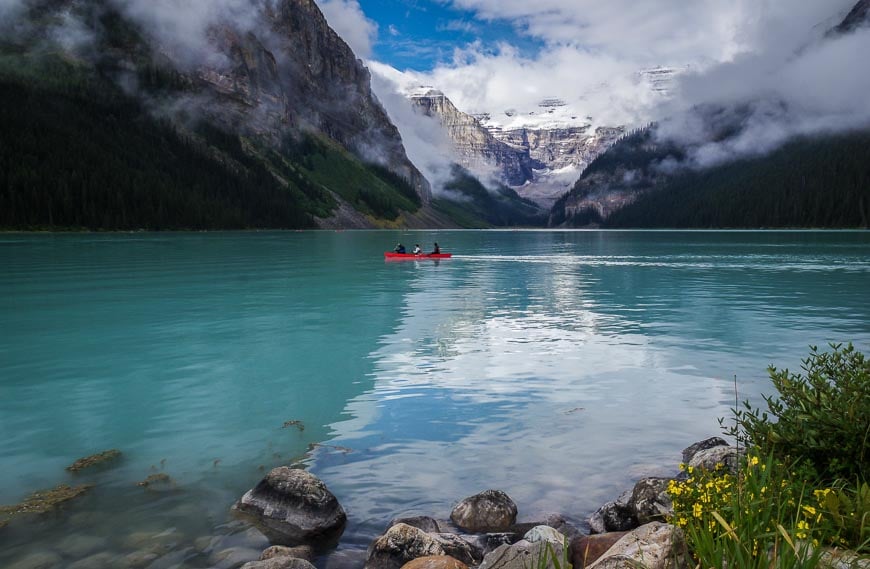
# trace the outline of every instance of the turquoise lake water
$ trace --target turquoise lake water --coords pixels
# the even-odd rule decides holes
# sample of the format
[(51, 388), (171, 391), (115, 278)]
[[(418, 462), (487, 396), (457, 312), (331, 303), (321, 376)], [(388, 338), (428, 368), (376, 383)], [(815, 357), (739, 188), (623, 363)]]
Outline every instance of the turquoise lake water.
[[(720, 432), (718, 421), (733, 406), (735, 375), (741, 400), (771, 393), (766, 366), (798, 368), (810, 345), (850, 341), (870, 353), (870, 232), (373, 231), (169, 234), (1, 235), (0, 253), (0, 504), (16, 503), (33, 491), (62, 484), (96, 484), (91, 492), (54, 515), (0, 529), (0, 567), (45, 550), (69, 563), (100, 552), (112, 567), (161, 538), (162, 567), (233, 567), (217, 550), (255, 551), (264, 541), (228, 515), (230, 505), (275, 465), (302, 464), (323, 479), (348, 511), (349, 525), (336, 553), (317, 560), (320, 567), (361, 566), (364, 549), (394, 516), (420, 514), (446, 519), (456, 500), (488, 488), (504, 489), (518, 504), (522, 521), (558, 511), (577, 523), (645, 475), (673, 474), (684, 446)], [(455, 256), (450, 260), (385, 262), (381, 255), (398, 241), (430, 249), (434, 240)], [(64, 470), (74, 459), (113, 447), (124, 455), (112, 468), (74, 476)], [(136, 485), (154, 473), (170, 475), (172, 484), (145, 488)]]

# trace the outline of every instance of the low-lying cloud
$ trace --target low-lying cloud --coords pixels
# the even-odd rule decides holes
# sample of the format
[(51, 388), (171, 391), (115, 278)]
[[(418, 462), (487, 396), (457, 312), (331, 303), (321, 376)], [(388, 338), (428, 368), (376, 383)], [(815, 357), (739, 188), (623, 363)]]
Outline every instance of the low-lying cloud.
[(444, 185), (450, 180), (452, 165), (458, 162), (455, 148), (447, 133), (436, 118), (417, 113), (404, 93), (402, 84), (403, 76), (390, 67), (375, 63), (369, 63), (372, 74), (372, 88), (379, 100), (386, 110), (391, 120), (400, 131), (405, 149), (409, 159), (420, 170), (430, 183), (434, 194), (443, 193)]
[(663, 118), (658, 129), (661, 137), (676, 141), (690, 149), (690, 158), (696, 166), (708, 166), (749, 155), (765, 154), (797, 136), (809, 136), (870, 127), (870, 73), (866, 72), (866, 54), (870, 52), (870, 28), (861, 28), (847, 35), (826, 35), (824, 30), (809, 26), (802, 30), (772, 29), (763, 49), (709, 68), (701, 72), (687, 74), (678, 80), (674, 98), (658, 111)]

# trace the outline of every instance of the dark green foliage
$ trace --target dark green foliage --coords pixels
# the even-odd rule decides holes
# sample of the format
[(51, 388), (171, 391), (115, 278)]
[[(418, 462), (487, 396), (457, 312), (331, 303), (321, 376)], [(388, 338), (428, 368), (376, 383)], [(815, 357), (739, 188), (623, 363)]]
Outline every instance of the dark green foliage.
[[(0, 74), (0, 227), (7, 229), (85, 228), (92, 229), (207, 229), (230, 228), (290, 228), (313, 227), (313, 220), (305, 208), (304, 191), (280, 183), (271, 172), (248, 157), (236, 137), (210, 131), (195, 139), (146, 115), (139, 103), (97, 77), (59, 60), (48, 59), (32, 67), (28, 61), (12, 61), (7, 58)], [(45, 68), (54, 69), (56, 73), (45, 74)]]
[(679, 147), (673, 144), (664, 144), (656, 142), (654, 130), (652, 125), (632, 132), (622, 137), (606, 151), (594, 159), (583, 172), (581, 179), (587, 178), (597, 173), (612, 173), (618, 169), (631, 170), (645, 170), (669, 157), (678, 160), (683, 159), (683, 152)]
[(733, 162), (702, 171), (686, 172), (668, 181), (662, 186), (641, 196), (632, 204), (613, 214), (605, 223), (609, 227), (731, 228), (786, 227), (867, 227), (870, 222), (870, 132), (864, 131), (823, 138), (796, 140), (766, 156)]
[(540, 226), (544, 220), (543, 213), (535, 203), (518, 195), (513, 189), (502, 185), (494, 192), (487, 189), (480, 181), (458, 165), (453, 165), (451, 180), (445, 185), (445, 189), (457, 195), (457, 200), (444, 196), (433, 201), (433, 206), (450, 216), (458, 224), (463, 227), (510, 226)]
[(567, 220), (568, 221), (566, 225), (570, 227), (584, 227), (600, 225), (603, 221), (597, 209), (590, 207), (576, 212), (576, 213)]
[(282, 154), (301, 168), (305, 176), (336, 193), (358, 210), (371, 216), (393, 220), (397, 219), (402, 211), (414, 212), (421, 206), (420, 197), (408, 181), (379, 165), (362, 163), (333, 141), (307, 133), (298, 139), (289, 137), (285, 140), (282, 149)]
[(735, 426), (726, 429), (727, 433), (758, 448), (762, 455), (771, 454), (782, 461), (795, 460), (803, 461), (815, 475), (826, 481), (841, 479), (849, 481), (866, 480), (870, 461), (870, 362), (850, 344), (848, 346), (832, 345), (832, 352), (821, 353), (813, 346), (810, 355), (803, 363), (803, 375), (770, 367), (769, 372), (778, 396), (765, 396), (766, 410), (754, 409), (747, 400), (743, 404), (743, 409), (735, 410)]

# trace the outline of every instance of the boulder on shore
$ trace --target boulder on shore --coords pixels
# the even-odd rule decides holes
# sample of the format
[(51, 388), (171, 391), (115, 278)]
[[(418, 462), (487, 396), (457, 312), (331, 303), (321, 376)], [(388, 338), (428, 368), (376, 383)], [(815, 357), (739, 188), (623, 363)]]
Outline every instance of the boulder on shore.
[(683, 532), (675, 526), (659, 522), (651, 522), (632, 531), (623, 536), (598, 559), (587, 568), (590, 569), (609, 569), (643, 567), (647, 569), (686, 569), (690, 568), (688, 551)]
[(620, 539), (629, 532), (612, 532), (578, 536), (571, 541), (570, 546), (570, 559), (573, 569), (583, 569), (593, 563), (605, 553)]
[(665, 521), (668, 515), (673, 514), (673, 505), (671, 497), (667, 492), (668, 485), (671, 479), (651, 477), (642, 479), (635, 484), (629, 504), (633, 510), (639, 525), (643, 525), (652, 521)]
[(698, 452), (712, 448), (723, 446), (728, 446), (728, 442), (719, 437), (713, 437), (697, 442), (691, 445), (682, 451), (682, 462), (687, 465), (689, 464), (692, 459)]
[(605, 503), (590, 517), (588, 521), (592, 533), (604, 533), (618, 531), (627, 531), (636, 528), (638, 524), (634, 509), (627, 503), (620, 500)]
[(399, 569), (408, 562), (421, 557), (447, 555), (441, 543), (435, 537), (418, 528), (403, 523), (399, 523), (391, 528), (383, 535), (372, 542), (368, 549), (365, 565), (365, 569)]
[(487, 555), (478, 569), (523, 569), (538, 568), (555, 569), (554, 557), (560, 564), (563, 557), (564, 545), (544, 540), (532, 543), (523, 539), (512, 545), (502, 545)]
[(517, 513), (517, 506), (507, 494), (499, 490), (487, 490), (476, 495), (465, 498), (456, 505), (450, 514), (451, 521), (462, 529), (474, 533), (499, 532), (508, 531), (516, 521)]
[(400, 523), (403, 523), (417, 528), (429, 533), (440, 533), (441, 529), (438, 521), (431, 517), (427, 516), (415, 516), (413, 517), (394, 518), (389, 524), (388, 529)]
[(415, 559), (405, 564), (401, 569), (468, 569), (467, 565), (456, 559), (449, 556), (441, 555), (439, 556), (430, 556)]
[(717, 470), (717, 467), (724, 472), (728, 472), (733, 474), (737, 472), (739, 465), (740, 456), (744, 455), (742, 447), (739, 451), (736, 447), (730, 446), (716, 446), (711, 448), (699, 451), (693, 456), (687, 465), (695, 469), (701, 469), (711, 471)]
[(233, 510), (250, 520), (274, 545), (295, 545), (335, 540), (343, 533), (347, 517), (339, 502), (320, 479), (304, 470), (285, 467), (278, 467), (273, 470), (233, 506)]
[(241, 569), (317, 569), (309, 561), (298, 558), (283, 556), (279, 556), (263, 560), (253, 561), (242, 565)]

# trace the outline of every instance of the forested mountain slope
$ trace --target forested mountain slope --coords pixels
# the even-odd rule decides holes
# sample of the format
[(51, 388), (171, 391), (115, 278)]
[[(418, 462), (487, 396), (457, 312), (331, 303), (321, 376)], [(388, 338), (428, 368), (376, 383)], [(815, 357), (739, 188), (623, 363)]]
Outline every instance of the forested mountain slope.
[(267, 7), (251, 2), (251, 22), (215, 18), (192, 47), (179, 42), (190, 38), (167, 38), (123, 3), (110, 0), (33, 0), (17, 20), (0, 23), (0, 225), (1, 229), (180, 229), (429, 226), (451, 226), (454, 222), (431, 208), (429, 184), (407, 158), (398, 133), (371, 92), (368, 72), (309, 0), (282, 0)]

